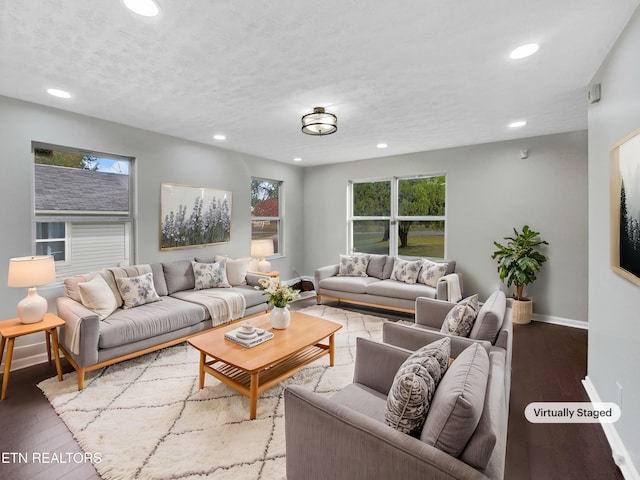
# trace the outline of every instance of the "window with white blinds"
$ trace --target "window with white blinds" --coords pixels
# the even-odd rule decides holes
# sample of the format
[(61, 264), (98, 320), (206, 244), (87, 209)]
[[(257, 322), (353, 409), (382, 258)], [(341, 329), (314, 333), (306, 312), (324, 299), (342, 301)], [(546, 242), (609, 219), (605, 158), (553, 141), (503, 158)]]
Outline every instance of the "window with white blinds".
[(109, 267), (131, 264), (133, 259), (133, 197), (132, 158), (42, 144), (34, 143), (34, 249), (36, 255), (52, 255), (56, 262), (57, 277), (61, 278)]

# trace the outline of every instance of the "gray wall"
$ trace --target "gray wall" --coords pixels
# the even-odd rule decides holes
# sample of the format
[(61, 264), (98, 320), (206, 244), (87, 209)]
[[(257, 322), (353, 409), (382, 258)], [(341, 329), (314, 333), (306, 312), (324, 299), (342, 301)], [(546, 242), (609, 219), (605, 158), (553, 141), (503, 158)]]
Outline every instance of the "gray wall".
[[(349, 180), (376, 177), (447, 172), (447, 221), (446, 256), (458, 261), (458, 270), (464, 274), (466, 292), (478, 292), (483, 300), (500, 285), (495, 263), (490, 257), (494, 249), (493, 241), (512, 233), (512, 228), (527, 224), (541, 232), (541, 236), (551, 244), (546, 251), (549, 258), (534, 284), (526, 289), (526, 293), (534, 298), (534, 312), (540, 316), (587, 322), (587, 135), (585, 131), (569, 133), (366, 160), (304, 169), (305, 221), (305, 271), (308, 275), (317, 267), (337, 262), (338, 255), (347, 251), (347, 189)], [(529, 148), (529, 159), (520, 159), (520, 150)]]
[[(0, 318), (16, 317), (15, 304), (26, 295), (26, 289), (8, 289), (6, 282), (9, 257), (32, 255), (33, 164), (32, 141), (36, 141), (135, 157), (137, 216), (137, 263), (148, 263), (193, 257), (197, 255), (226, 254), (235, 258), (250, 255), (250, 177), (255, 176), (284, 181), (284, 211), (286, 216), (284, 245), (286, 257), (272, 261), (273, 269), (281, 271), (283, 279), (293, 278), (292, 268), (302, 269), (303, 247), (298, 234), (302, 228), (302, 168), (166, 136), (0, 96), (0, 160), (3, 172), (0, 176), (0, 225), (0, 307)], [(231, 243), (208, 247), (159, 251), (160, 211), (160, 186), (162, 182), (223, 188), (233, 192)], [(47, 298), (55, 298), (61, 289), (42, 287), (38, 290)], [(17, 340), (16, 345), (24, 345), (43, 341), (33, 336)], [(27, 349), (16, 349), (16, 359), (35, 353)], [(56, 303), (50, 300), (50, 309)]]
[[(637, 345), (640, 334), (640, 319), (638, 313), (640, 287), (614, 273), (610, 268), (610, 221), (609, 204), (610, 188), (609, 179), (610, 149), (623, 138), (640, 127), (640, 70), (638, 66), (638, 46), (640, 42), (640, 11), (637, 11), (592, 82), (601, 84), (602, 98), (600, 102), (590, 106), (588, 116), (589, 138), (589, 298), (590, 328), (588, 358), (588, 377), (602, 400), (621, 403), (622, 417), (614, 426), (636, 467), (640, 466), (640, 409), (640, 377), (637, 372), (640, 361), (640, 350)], [(621, 395), (617, 383), (623, 387)]]

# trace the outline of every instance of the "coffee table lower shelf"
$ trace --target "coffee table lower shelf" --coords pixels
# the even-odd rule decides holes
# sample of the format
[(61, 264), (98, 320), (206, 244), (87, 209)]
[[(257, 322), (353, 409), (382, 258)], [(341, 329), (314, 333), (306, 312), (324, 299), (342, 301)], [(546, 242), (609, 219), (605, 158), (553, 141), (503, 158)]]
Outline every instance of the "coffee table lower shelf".
[(250, 419), (256, 419), (258, 395), (285, 379), (293, 375), (307, 365), (326, 355), (330, 355), (330, 365), (333, 366), (333, 358), (331, 345), (319, 344), (314, 344), (299, 351), (279, 362), (274, 363), (260, 370), (249, 372), (221, 361), (210, 355), (213, 360), (206, 361), (207, 354), (200, 351), (200, 365), (199, 388), (204, 388), (205, 372), (211, 375), (250, 399)]

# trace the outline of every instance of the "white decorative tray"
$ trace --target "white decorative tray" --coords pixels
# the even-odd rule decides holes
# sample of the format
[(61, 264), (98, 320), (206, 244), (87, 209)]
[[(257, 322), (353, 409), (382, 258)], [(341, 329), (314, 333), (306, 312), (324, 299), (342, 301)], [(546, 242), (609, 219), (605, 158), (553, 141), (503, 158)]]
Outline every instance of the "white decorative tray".
[(229, 340), (245, 347), (250, 348), (265, 342), (273, 338), (274, 334), (271, 332), (260, 329), (255, 329), (255, 331), (251, 333), (246, 333), (241, 326), (229, 332), (225, 333), (225, 338)]

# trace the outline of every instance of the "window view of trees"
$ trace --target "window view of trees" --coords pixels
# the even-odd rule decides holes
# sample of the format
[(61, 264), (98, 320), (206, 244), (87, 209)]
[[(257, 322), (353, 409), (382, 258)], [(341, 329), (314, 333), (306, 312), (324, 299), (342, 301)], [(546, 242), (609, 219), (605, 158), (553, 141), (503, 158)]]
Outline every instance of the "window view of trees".
[(251, 206), (252, 228), (252, 240), (263, 239), (272, 239), (274, 246), (274, 253), (280, 253), (280, 227), (281, 223), (280, 204), (280, 198), (281, 182), (277, 181), (254, 178), (251, 181)]
[(352, 183), (352, 243), (354, 251), (370, 253), (388, 253), (394, 255), (413, 256), (444, 257), (444, 249), (446, 181), (446, 176), (427, 176), (368, 182)]

